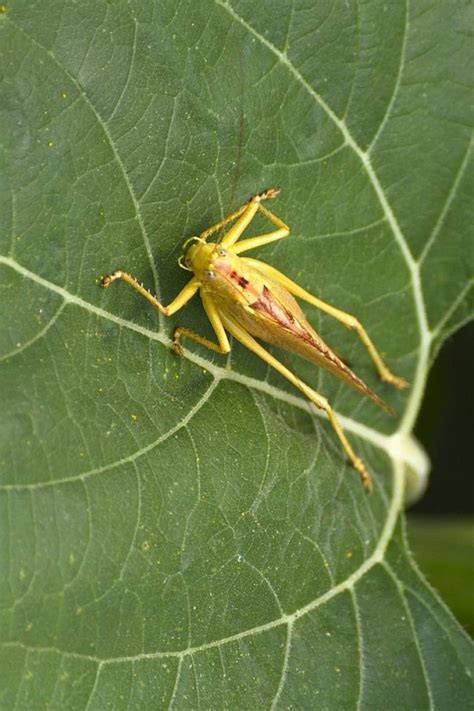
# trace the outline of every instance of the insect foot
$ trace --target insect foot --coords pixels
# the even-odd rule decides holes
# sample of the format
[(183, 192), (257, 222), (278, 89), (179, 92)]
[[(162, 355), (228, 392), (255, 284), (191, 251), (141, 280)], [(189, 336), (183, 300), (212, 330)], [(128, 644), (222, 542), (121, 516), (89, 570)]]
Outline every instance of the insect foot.
[(396, 388), (401, 390), (407, 387), (408, 383), (404, 378), (397, 376), (393, 374), (389, 371), (386, 371), (381, 377), (382, 381), (386, 382), (392, 385)]
[(280, 192), (280, 188), (270, 188), (263, 191), (252, 198), (250, 202), (260, 202), (264, 200), (270, 199), (274, 199)]
[(181, 356), (184, 354), (183, 348), (182, 347), (179, 342), (179, 327), (176, 327), (173, 333), (172, 342), (172, 349), (176, 355)]
[(371, 493), (372, 489), (373, 489), (372, 480), (362, 460), (357, 457), (351, 462), (353, 466), (359, 474), (362, 483), (367, 493)]
[(106, 288), (114, 281), (122, 278), (122, 272), (121, 270), (117, 270), (113, 272), (112, 273), (105, 276), (100, 280), (100, 285), (102, 288)]

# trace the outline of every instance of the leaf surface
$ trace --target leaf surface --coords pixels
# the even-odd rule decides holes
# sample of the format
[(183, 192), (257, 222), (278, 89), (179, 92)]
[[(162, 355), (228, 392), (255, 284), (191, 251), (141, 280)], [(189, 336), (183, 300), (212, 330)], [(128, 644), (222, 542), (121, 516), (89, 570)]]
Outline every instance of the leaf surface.
[[(410, 438), (430, 363), (444, 337), (472, 315), (472, 148), (468, 94), (469, 10), (465, 3), (408, 4), (220, 1), (71, 2), (11, 0), (0, 17), (1, 256), (2, 324), (0, 339), (2, 405), (0, 435), (2, 708), (345, 708), (472, 708), (472, 645), (412, 565), (403, 535), (403, 488), (408, 465), (416, 485), (427, 466)], [(390, 418), (326, 373), (285, 353), (281, 358), (331, 401), (352, 443), (372, 471), (376, 489), (368, 498), (342, 455), (331, 428), (285, 381), (237, 344), (226, 360), (191, 343), (182, 360), (171, 354), (169, 336), (176, 322), (211, 336), (198, 299), (168, 322), (122, 284), (101, 292), (96, 277), (116, 268), (127, 268), (168, 303), (187, 280), (175, 264), (185, 237), (199, 232), (263, 188), (275, 185), (283, 189), (273, 208), (291, 227), (292, 237), (255, 253), (314, 293), (359, 318), (395, 372), (409, 379), (412, 387), (400, 394), (379, 383), (358, 337), (309, 307), (306, 312), (322, 336), (399, 414)]]

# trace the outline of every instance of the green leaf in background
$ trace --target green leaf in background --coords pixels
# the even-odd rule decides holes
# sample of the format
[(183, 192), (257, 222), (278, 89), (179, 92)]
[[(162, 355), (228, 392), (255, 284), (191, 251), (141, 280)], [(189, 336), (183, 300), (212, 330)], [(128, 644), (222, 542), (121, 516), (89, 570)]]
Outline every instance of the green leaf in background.
[(408, 541), (413, 554), (429, 580), (448, 603), (460, 621), (471, 634), (474, 632), (474, 617), (472, 584), (474, 579), (474, 523), (466, 518), (455, 519), (410, 515), (408, 521)]
[[(431, 360), (443, 339), (472, 315), (472, 184), (469, 43), (470, 6), (465, 3), (287, 2), (139, 0), (10, 0), (0, 16), (0, 111), (1, 369), (0, 702), (3, 709), (265, 709), (472, 709), (472, 644), (413, 567), (405, 542), (401, 517), (405, 471), (410, 470), (417, 488), (427, 465), (410, 437)], [(411, 389), (399, 394), (378, 383), (368, 358), (354, 334), (307, 308), (315, 327), (400, 414), (392, 420), (327, 374), (286, 354), (282, 359), (331, 400), (352, 442), (373, 472), (376, 490), (367, 498), (328, 426), (290, 386), (237, 344), (227, 360), (191, 344), (182, 360), (169, 353), (169, 335), (176, 322), (210, 333), (197, 298), (177, 319), (163, 320), (123, 284), (100, 292), (95, 278), (118, 266), (129, 269), (168, 302), (186, 282), (176, 263), (184, 237), (201, 230), (259, 190), (275, 184), (283, 190), (273, 209), (292, 227), (292, 237), (256, 253), (329, 302), (358, 315), (393, 369), (410, 380)]]

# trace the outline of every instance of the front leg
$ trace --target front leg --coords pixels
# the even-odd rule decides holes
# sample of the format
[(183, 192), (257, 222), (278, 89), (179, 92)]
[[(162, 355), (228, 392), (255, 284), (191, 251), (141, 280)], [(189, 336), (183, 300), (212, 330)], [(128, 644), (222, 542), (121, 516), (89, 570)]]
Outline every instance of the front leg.
[(200, 283), (195, 276), (188, 283), (168, 306), (163, 306), (153, 294), (149, 291), (133, 277), (125, 271), (117, 270), (101, 278), (100, 285), (103, 288), (108, 288), (113, 281), (122, 280), (128, 284), (150, 303), (150, 304), (164, 315), (169, 316), (181, 309), (194, 295), (200, 287)]

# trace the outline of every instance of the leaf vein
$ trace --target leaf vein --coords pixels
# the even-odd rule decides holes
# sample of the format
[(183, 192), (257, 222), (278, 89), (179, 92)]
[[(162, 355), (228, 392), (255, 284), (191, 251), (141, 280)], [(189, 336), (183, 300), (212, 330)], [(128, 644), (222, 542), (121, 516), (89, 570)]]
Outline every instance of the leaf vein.
[(392, 537), (397, 521), (403, 498), (404, 480), (403, 465), (395, 462), (393, 469), (394, 482), (392, 499), (379, 540), (372, 554), (351, 574), (337, 585), (311, 601), (307, 604), (291, 613), (287, 613), (278, 618), (227, 637), (210, 641), (196, 646), (174, 651), (159, 651), (122, 656), (114, 658), (102, 658), (75, 652), (65, 651), (53, 646), (47, 647), (35, 647), (26, 645), (18, 640), (4, 643), (5, 647), (19, 647), (38, 651), (49, 652), (53, 651), (62, 654), (68, 655), (75, 658), (86, 659), (104, 664), (120, 663), (142, 659), (151, 659), (169, 657), (179, 658), (192, 655), (212, 649), (258, 634), (264, 633), (282, 625), (289, 625), (316, 609), (343, 592), (352, 590), (356, 583), (374, 567), (382, 561)]
[(153, 276), (155, 293), (159, 295), (159, 283), (157, 269), (153, 257), (150, 243), (138, 201), (114, 140), (106, 121), (101, 116), (77, 78), (72, 75), (66, 67), (62, 64), (53, 51), (49, 50), (40, 43), (20, 26), (13, 22), (10, 17), (6, 15), (10, 23), (34, 45), (41, 51), (45, 53), (52, 61), (64, 74), (82, 97), (85, 103), (89, 108), (103, 131), (111, 148), (112, 154), (122, 174), (125, 185), (128, 191), (134, 208), (137, 221), (141, 231), (144, 244)]

